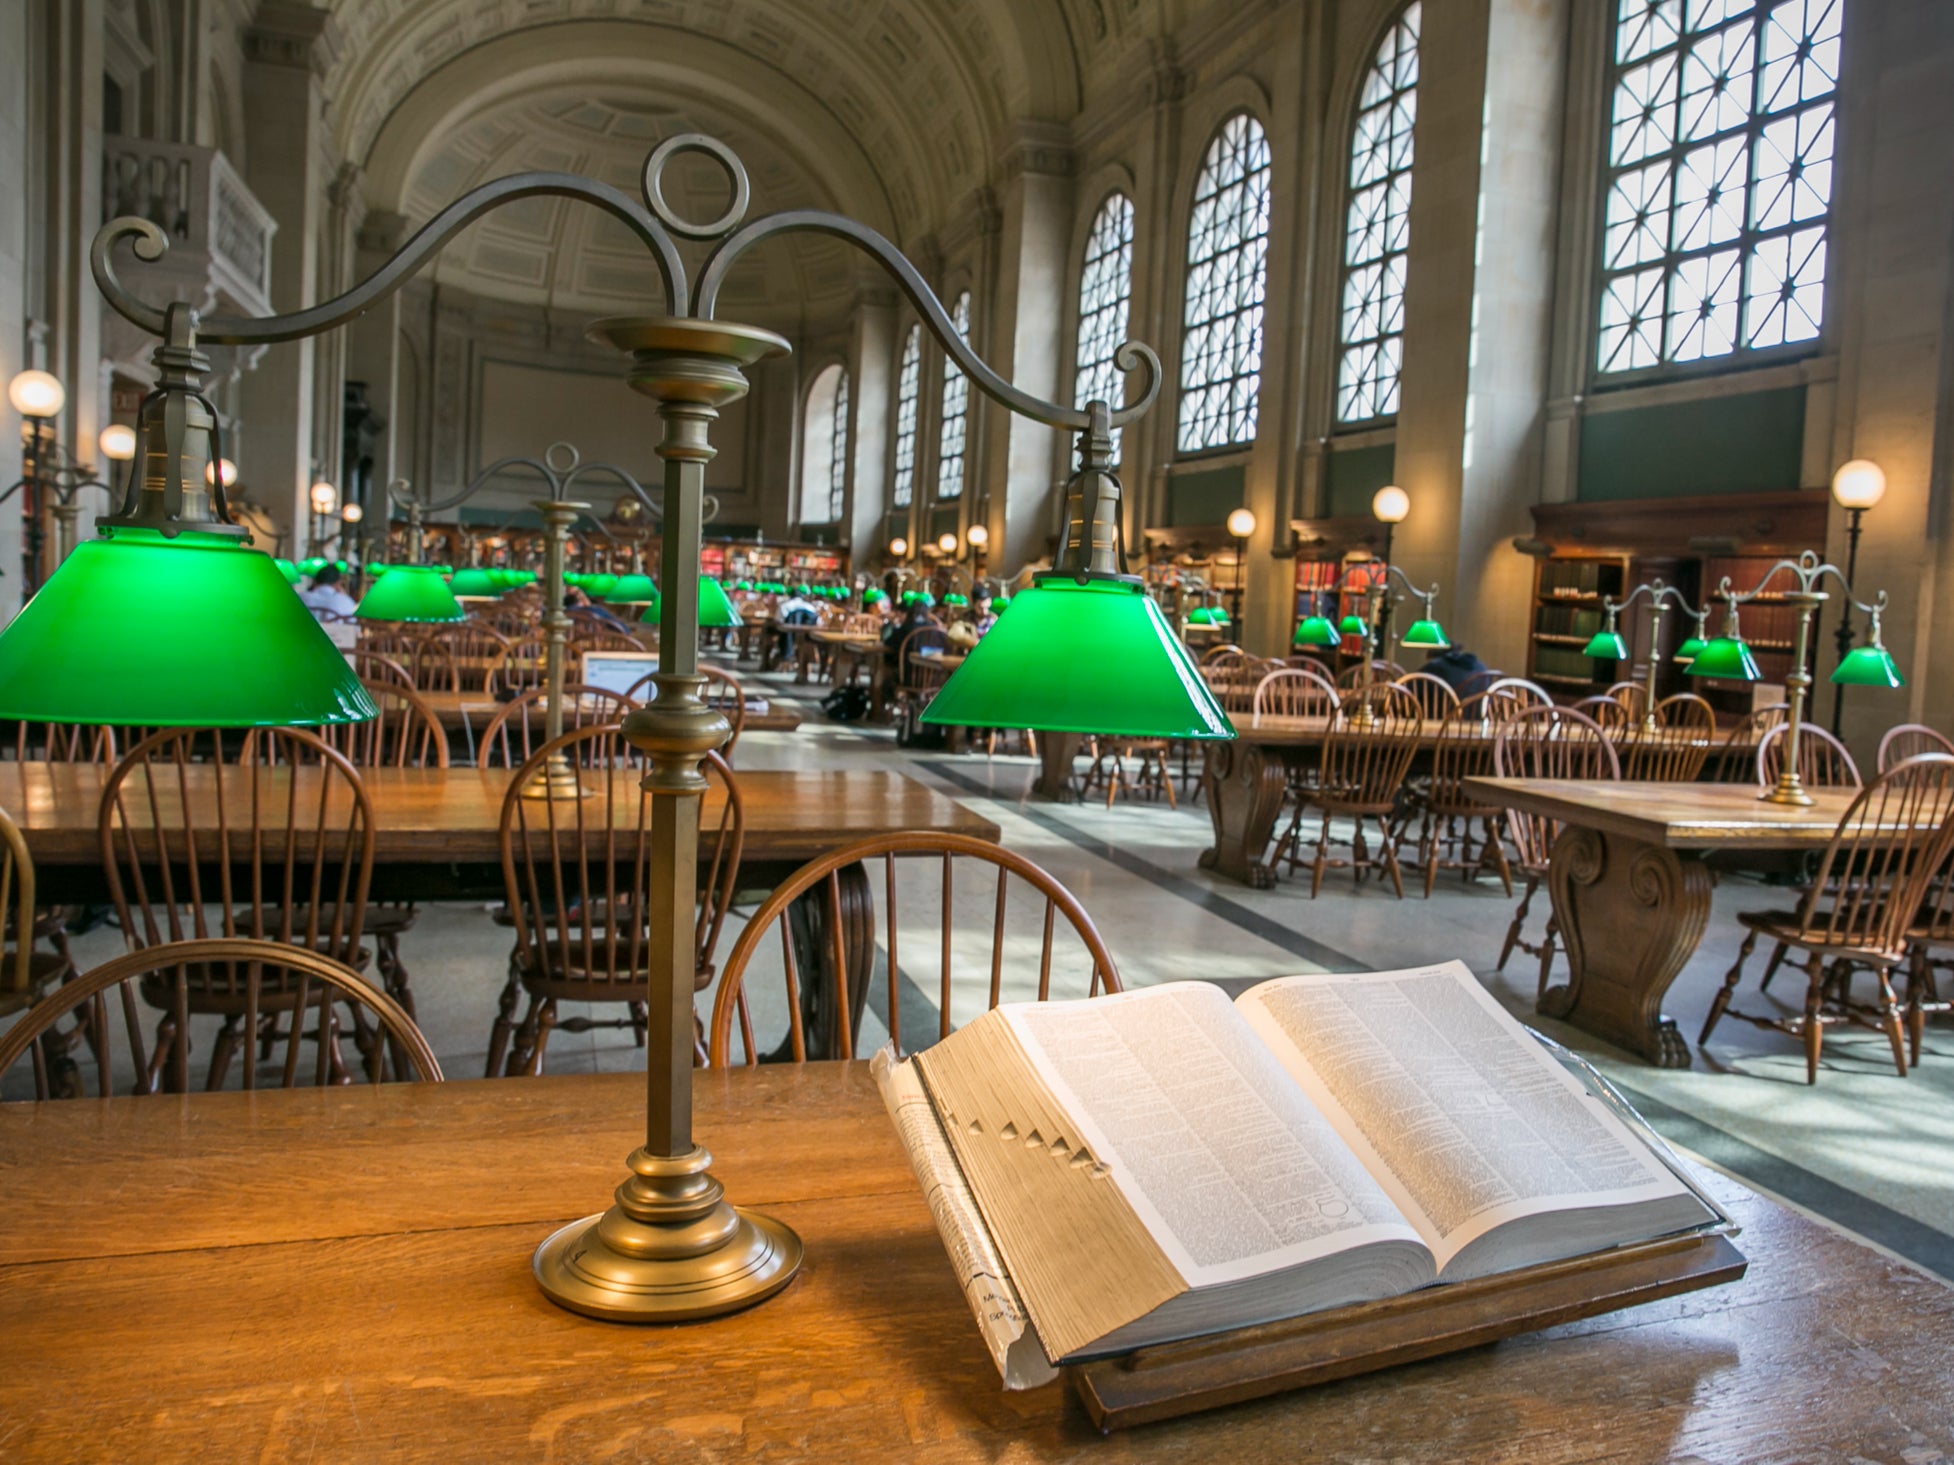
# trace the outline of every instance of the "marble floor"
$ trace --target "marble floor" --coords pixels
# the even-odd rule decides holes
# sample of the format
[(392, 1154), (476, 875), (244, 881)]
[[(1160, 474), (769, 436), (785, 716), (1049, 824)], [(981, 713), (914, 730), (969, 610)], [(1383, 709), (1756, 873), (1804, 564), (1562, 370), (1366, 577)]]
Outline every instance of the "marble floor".
[[(1806, 1086), (1801, 1052), (1791, 1039), (1726, 1022), (1689, 1070), (1660, 1070), (1531, 1012), (1537, 965), (1518, 954), (1503, 974), (1492, 969), (1513, 905), (1493, 880), (1471, 886), (1448, 874), (1428, 901), (1411, 888), (1402, 902), (1384, 888), (1332, 870), (1314, 901), (1306, 877), (1257, 892), (1199, 870), (1195, 858), (1211, 841), (1206, 809), (1137, 802), (1054, 806), (1030, 801), (1031, 759), (898, 748), (887, 729), (829, 723), (814, 704), (816, 689), (758, 676), (748, 667), (730, 668), (775, 696), (803, 702), (807, 721), (793, 734), (747, 734), (737, 749), (738, 768), (900, 769), (997, 820), (1006, 845), (1042, 865), (1079, 897), (1104, 935), (1127, 987), (1180, 979), (1256, 979), (1309, 970), (1383, 970), (1457, 958), (1516, 1013), (1590, 1058), (1677, 1148), (1954, 1281), (1954, 1022), (1930, 1026), (1921, 1065), (1905, 1080), (1895, 1074), (1883, 1036), (1849, 1029), (1828, 1031), (1820, 1082)], [(450, 1078), (479, 1077), (510, 940), (480, 906), (443, 905), (426, 909), (404, 945), (421, 1020)], [(1741, 939), (1737, 910), (1785, 904), (1785, 892), (1728, 874), (1719, 882), (1708, 936), (1670, 994), (1669, 1010), (1690, 1040)], [(640, 1067), (643, 1056), (624, 1031), (554, 1034), (546, 1061), (551, 1072)], [(114, 952), (118, 933), (96, 930), (77, 942), (84, 964)], [(739, 929), (737, 911), (719, 948), (723, 959)], [(1790, 999), (1795, 982), (1781, 979), (1771, 995)], [(935, 990), (935, 967), (926, 965), (919, 987)], [(904, 943), (904, 976), (916, 945)]]

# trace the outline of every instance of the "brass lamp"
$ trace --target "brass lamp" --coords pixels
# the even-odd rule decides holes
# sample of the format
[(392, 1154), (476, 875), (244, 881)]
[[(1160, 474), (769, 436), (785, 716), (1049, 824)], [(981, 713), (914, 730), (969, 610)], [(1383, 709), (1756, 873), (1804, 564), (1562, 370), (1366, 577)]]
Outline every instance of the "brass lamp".
[[(1405, 633), (1401, 643), (1435, 651), (1447, 649), (1450, 644), (1432, 611), (1441, 588), (1435, 583), (1427, 590), (1419, 590), (1400, 568), (1380, 561), (1364, 561), (1352, 566), (1334, 585), (1325, 588), (1336, 604), (1346, 592), (1362, 595), (1362, 610), (1345, 616), (1337, 627), (1340, 636), (1354, 633), (1363, 637), (1358, 706), (1350, 720), (1354, 727), (1370, 727), (1376, 720), (1369, 693), (1373, 684), (1373, 660), (1381, 647), (1377, 644), (1380, 626), (1392, 603), (1415, 597), (1422, 604), (1423, 614)], [(1317, 645), (1327, 618), (1312, 615), (1298, 628), (1296, 645)], [(1391, 589), (1393, 578), (1404, 588), (1400, 592)]]
[[(1797, 617), (1791, 668), (1786, 677), (1788, 712), (1783, 756), (1777, 781), (1759, 797), (1773, 803), (1802, 806), (1815, 802), (1803, 786), (1799, 770), (1799, 756), (1805, 708), (1813, 678), (1810, 671), (1810, 635), (1815, 614), (1829, 597), (1817, 588), (1828, 576), (1837, 583), (1850, 606), (1868, 614), (1873, 644), (1844, 658), (1832, 678), (1837, 685), (1904, 686), (1904, 679), (1880, 639), (1880, 621), (1889, 599), (1883, 589), (1871, 604), (1856, 601), (1848, 576), (1807, 550), (1795, 560), (1781, 560), (1772, 565), (1749, 591), (1735, 592), (1727, 575), (1721, 581), (1716, 595), (1728, 605), (1725, 634), (1705, 647), (1688, 668), (1690, 675), (1757, 681), (1761, 675), (1739, 630), (1738, 607), (1768, 594), (1793, 607)], [(1791, 589), (1773, 593), (1769, 588), (1783, 574), (1789, 574)]]
[[(714, 319), (726, 272), (751, 247), (782, 232), (811, 231), (852, 243), (883, 265), (942, 348), (975, 385), (1007, 409), (1053, 426), (1090, 431), (1091, 442), (1147, 410), (1158, 391), (1162, 370), (1151, 350), (1128, 342), (1114, 357), (1123, 370), (1145, 370), (1139, 401), (1110, 414), (1103, 401), (1078, 409), (1041, 400), (1006, 382), (975, 355), (916, 268), (878, 233), (840, 215), (802, 209), (744, 222), (751, 191), (744, 168), (726, 145), (697, 133), (666, 138), (644, 164), (642, 203), (601, 182), (550, 171), (521, 174), (480, 185), (438, 213), (371, 277), (334, 299), (292, 315), (262, 319), (220, 318), (203, 323), (205, 339), (226, 344), (284, 341), (315, 335), (349, 322), (397, 289), (461, 231), (494, 208), (536, 197), (567, 198), (595, 206), (623, 224), (647, 248), (663, 285), (669, 315), (596, 322), (591, 336), (630, 354), (629, 384), (655, 401), (664, 432), (657, 450), (664, 466), (659, 666), (656, 699), (625, 719), (624, 734), (651, 762), (643, 787), (650, 796), (646, 1129), (610, 1210), (559, 1230), (538, 1248), (532, 1265), (544, 1293), (565, 1308), (615, 1320), (666, 1321), (712, 1316), (756, 1303), (787, 1285), (799, 1267), (802, 1245), (787, 1226), (729, 1205), (692, 1133), (693, 943), (703, 755), (721, 745), (731, 730), (725, 718), (702, 701), (698, 656), (698, 601), (705, 466), (715, 454), (709, 436), (721, 408), (746, 394), (748, 368), (789, 348), (775, 333)], [(155, 262), (170, 246), (165, 232), (145, 219), (122, 218), (105, 225), (90, 248), (94, 278), (114, 309), (140, 328), (163, 335), (164, 312), (131, 294), (116, 278), (110, 254), (122, 240), (133, 240), (138, 258)], [(704, 154), (719, 162), (733, 188), (724, 216), (704, 225), (680, 219), (665, 200), (664, 173), (680, 154)], [(693, 283), (673, 235), (711, 245), (698, 279)]]
[(1707, 613), (1693, 608), (1681, 591), (1659, 579), (1639, 584), (1619, 601), (1604, 597), (1605, 627), (1588, 642), (1583, 654), (1591, 658), (1621, 661), (1629, 659), (1628, 649), (1617, 628), (1619, 615), (1640, 600), (1648, 601), (1646, 682), (1641, 730), (1652, 735), (1656, 729), (1657, 674), (1660, 660), (1658, 651), (1662, 618), (1671, 604), (1695, 620), (1697, 634), (1677, 654), (1679, 660), (1693, 662), (1705, 646), (1700, 631)]

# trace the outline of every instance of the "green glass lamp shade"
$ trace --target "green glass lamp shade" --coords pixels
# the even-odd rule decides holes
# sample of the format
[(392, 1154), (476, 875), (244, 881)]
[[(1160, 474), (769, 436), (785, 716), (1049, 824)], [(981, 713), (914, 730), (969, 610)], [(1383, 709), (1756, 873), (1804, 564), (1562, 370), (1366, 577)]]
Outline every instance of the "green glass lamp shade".
[(1681, 643), (1674, 654), (1674, 660), (1679, 663), (1688, 664), (1698, 657), (1706, 647), (1707, 643), (1701, 636), (1692, 635)]
[(1060, 578), (1040, 582), (1015, 596), (1012, 616), (1001, 618), (968, 654), (923, 713), (924, 723), (1129, 736), (1223, 739), (1235, 737), (1234, 728), (1197, 671), (1187, 651), (1142, 585), (1118, 581), (1077, 582)]
[(967, 606), (969, 602), (968, 597), (958, 593), (953, 592), (945, 595), (944, 603), (949, 606)]
[(1197, 626), (1213, 626), (1227, 623), (1225, 615), (1216, 608), (1204, 606), (1195, 608), (1187, 617), (1187, 624)]
[(1746, 643), (1734, 637), (1721, 636), (1708, 643), (1687, 668), (1688, 675), (1756, 682), (1762, 679), (1751, 650)]
[(456, 571), (449, 583), (449, 589), (452, 596), (489, 597), (499, 596), (506, 587), (499, 583), (491, 570), (478, 567), (466, 567)]
[(108, 537), (80, 543), (0, 636), (0, 718), (100, 725), (239, 727), (346, 723), (372, 718), (376, 710), (344, 657), (295, 595), (269, 556), (227, 537), (184, 531), (172, 539), (142, 528), (121, 528)]
[(563, 575), (564, 585), (581, 589), (587, 576), (583, 572), (567, 571)]
[(303, 575), (308, 576), (314, 575), (326, 565), (327, 561), (321, 557), (310, 557), (297, 562), (297, 567)]
[(582, 577), (581, 587), (592, 600), (606, 599), (621, 577), (607, 573), (590, 573)]
[(886, 592), (878, 588), (871, 587), (863, 592), (862, 598), (864, 605), (873, 605), (881, 602), (887, 598)]
[(1368, 628), (1363, 618), (1355, 613), (1345, 615), (1339, 623), (1338, 628), (1342, 636), (1361, 636), (1367, 634)]
[(377, 579), (398, 567), (390, 563), (369, 563), (363, 568), (370, 579)]
[(281, 558), (274, 558), (273, 563), (289, 585), (296, 585), (301, 577), (299, 569), (292, 561)]
[(1871, 645), (1852, 648), (1829, 678), (1834, 684), (1896, 688), (1906, 685), (1904, 679), (1892, 657), (1882, 645)]
[(1320, 614), (1312, 614), (1300, 622), (1292, 639), (1292, 646), (1299, 648), (1332, 649), (1340, 645), (1340, 636), (1337, 628), (1327, 617)]
[(617, 577), (615, 582), (604, 595), (603, 599), (611, 603), (635, 603), (647, 601), (656, 594), (656, 588), (650, 577), (642, 574), (632, 573)]
[(504, 572), (510, 577), (509, 582), (512, 587), (527, 586), (535, 583), (539, 577), (536, 571), (524, 569), (514, 569)]
[[(742, 617), (718, 582), (702, 574), (699, 582), (700, 628), (731, 628), (742, 624)], [(656, 624), (661, 617), (662, 597), (655, 588), (640, 619), (642, 623)]]
[(1401, 638), (1401, 644), (1438, 650), (1448, 649), (1450, 644), (1439, 623), (1430, 619), (1422, 619), (1413, 623)]
[(994, 597), (991, 603), (993, 614), (1001, 614), (1010, 604), (1010, 597), (999, 595)]
[(374, 583), (359, 603), (355, 614), (362, 619), (396, 622), (436, 623), (462, 621), (467, 617), (436, 566), (400, 566)]
[(1624, 660), (1628, 658), (1628, 651), (1622, 636), (1616, 631), (1604, 631), (1596, 634), (1584, 649), (1583, 656), (1596, 659)]

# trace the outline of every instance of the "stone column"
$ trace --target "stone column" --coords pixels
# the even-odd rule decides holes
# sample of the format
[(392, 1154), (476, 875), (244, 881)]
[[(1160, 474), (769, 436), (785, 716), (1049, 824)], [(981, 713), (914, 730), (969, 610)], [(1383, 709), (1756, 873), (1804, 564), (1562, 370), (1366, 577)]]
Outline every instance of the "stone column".
[(1439, 617), (1453, 637), (1496, 667), (1519, 670), (1525, 666), (1532, 565), (1507, 542), (1531, 531), (1528, 507), (1537, 494), (1547, 386), (1567, 18), (1565, 0), (1456, 0), (1424, 8), (1421, 55), (1446, 60), (1421, 67), (1405, 313), (1405, 348), (1396, 448), (1397, 479), (1411, 497), (1411, 513), (1395, 533), (1394, 558), (1415, 583), (1440, 582)]
[[(1055, 400), (1059, 390), (1062, 328), (1072, 212), (1071, 156), (1064, 128), (1023, 121), (1016, 143), (1005, 160), (1006, 176), (999, 191), (1000, 229), (989, 323), (990, 362), (1008, 381), (1038, 397)], [(989, 496), (966, 505), (963, 529), (982, 516), (991, 534), (989, 562), (1005, 575), (1044, 552), (1054, 489), (1053, 465), (1059, 433), (1028, 418), (992, 405), (981, 418), (986, 439), (982, 481)], [(973, 416), (980, 395), (973, 389)]]
[(896, 336), (897, 296), (885, 284), (865, 290), (858, 298), (850, 351), (850, 406), (848, 484), (842, 533), (859, 568), (880, 549), (880, 528), (888, 502), (894, 380), (898, 347)]
[[(402, 408), (404, 400), (411, 400), (411, 387), (403, 388), (400, 344), (404, 292), (397, 292), (347, 326), (346, 379), (366, 383), (366, 399), (383, 423), (376, 455), (371, 499), (365, 510), (377, 524), (387, 517), (386, 485), (399, 475), (411, 477), (409, 444), (403, 436)], [(356, 233), (355, 278), (364, 279), (380, 267), (408, 237), (408, 219), (394, 211), (368, 210)]]
[[(249, 137), (246, 183), (279, 224), (272, 243), (271, 302), (276, 313), (291, 312), (313, 304), (318, 296), (318, 244), (325, 216), (327, 182), (320, 165), (324, 131), (319, 80), (327, 59), (327, 11), (292, 0), (265, 0), (244, 36), (243, 101)], [(309, 339), (273, 346), (241, 384), (242, 442), (237, 456), (246, 482), (280, 525), (291, 553), (310, 554), (308, 493), (315, 454), (317, 340)]]

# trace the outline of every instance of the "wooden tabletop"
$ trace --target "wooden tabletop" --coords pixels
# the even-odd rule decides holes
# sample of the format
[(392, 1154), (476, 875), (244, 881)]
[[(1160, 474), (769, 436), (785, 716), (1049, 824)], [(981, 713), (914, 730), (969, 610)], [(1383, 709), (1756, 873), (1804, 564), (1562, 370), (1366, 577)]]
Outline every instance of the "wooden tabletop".
[[(904, 774), (876, 771), (799, 772), (737, 771), (746, 811), (746, 859), (802, 862), (856, 839), (885, 832), (925, 828), (964, 833), (995, 842), (1000, 837), (997, 825)], [(374, 811), (377, 863), (490, 863), (500, 860), (498, 836), (502, 799), (513, 775), (510, 770), (461, 767), (446, 769), (365, 769), (363, 776)], [(91, 763), (0, 762), (0, 805), (17, 821), (38, 866), (99, 865), (98, 807), (107, 769)], [(192, 797), (214, 796), (218, 768), (200, 764), (190, 769)], [(584, 771), (586, 787), (605, 776), (636, 785), (637, 775), (627, 769), (603, 773)], [(231, 807), (243, 809), (242, 771), (232, 764), (222, 775), (241, 784)], [(636, 800), (618, 799), (617, 818), (636, 820)], [(708, 794), (702, 818), (712, 828), (719, 800)], [(131, 799), (131, 816), (145, 817), (144, 801)], [(174, 787), (162, 791), (166, 809), (174, 806)], [(291, 774), (280, 768), (269, 775), (282, 780)]]
[(1742, 1223), (1750, 1274), (1734, 1285), (1340, 1384), (1099, 1439), (1063, 1386), (1003, 1394), (864, 1064), (818, 1064), (699, 1074), (696, 1129), (732, 1199), (790, 1223), (806, 1242), (807, 1263), (785, 1292), (747, 1313), (654, 1329), (595, 1322), (554, 1308), (531, 1281), (530, 1252), (557, 1225), (603, 1206), (642, 1130), (642, 1077), (629, 1074), (0, 1106), (0, 1170), (8, 1175), (8, 1223), (0, 1229), (0, 1324), (17, 1357), (0, 1375), (0, 1437), (7, 1460), (388, 1461), (1172, 1461), (1195, 1465), (1338, 1459), (1499, 1462), (1913, 1459), (1953, 1448), (1954, 1291), (1721, 1179), (1711, 1186)]
[(1781, 805), (1762, 800), (1753, 785), (1653, 782), (1561, 780), (1476, 777), (1464, 780), (1464, 792), (1477, 800), (1673, 849), (1699, 849), (1739, 845), (1754, 849), (1823, 848), (1859, 790), (1814, 789), (1810, 806)]
[[(449, 690), (417, 692), (418, 696), (439, 718), (445, 730), (452, 733), (467, 727), (480, 734), (504, 705), (485, 692), (459, 692)], [(747, 709), (742, 732), (792, 732), (799, 728), (803, 719), (792, 707), (776, 699), (768, 699), (768, 709), (764, 712)]]

